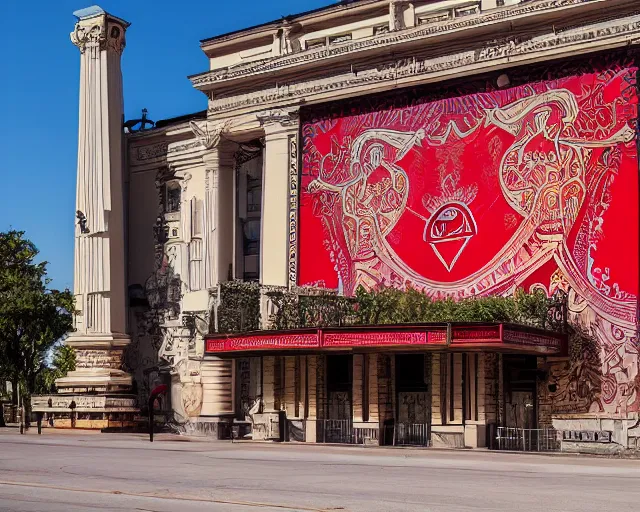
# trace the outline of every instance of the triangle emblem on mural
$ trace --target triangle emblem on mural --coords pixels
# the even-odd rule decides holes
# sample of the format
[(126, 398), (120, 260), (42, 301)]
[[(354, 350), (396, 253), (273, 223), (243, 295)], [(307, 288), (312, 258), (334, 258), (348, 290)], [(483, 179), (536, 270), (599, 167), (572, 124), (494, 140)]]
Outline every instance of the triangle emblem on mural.
[(436, 242), (432, 241), (430, 244), (435, 254), (449, 272), (450, 272), (471, 239), (471, 236), (462, 238), (445, 240)]

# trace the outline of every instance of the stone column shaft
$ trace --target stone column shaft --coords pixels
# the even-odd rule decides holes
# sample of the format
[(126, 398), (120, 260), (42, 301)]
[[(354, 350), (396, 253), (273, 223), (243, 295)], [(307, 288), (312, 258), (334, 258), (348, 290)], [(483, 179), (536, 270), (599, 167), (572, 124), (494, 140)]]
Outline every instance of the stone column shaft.
[(123, 103), (122, 78), (120, 62), (125, 43), (125, 32), (129, 24), (125, 21), (110, 15), (96, 5), (74, 13), (78, 19), (70, 40), (80, 49), (80, 86), (75, 245), (74, 288), (76, 303), (75, 330), (65, 342), (77, 350), (77, 370), (56, 382), (59, 389), (72, 392), (110, 392), (127, 390), (131, 385), (131, 377), (121, 369), (123, 349), (128, 343), (126, 301), (126, 253), (125, 242)]

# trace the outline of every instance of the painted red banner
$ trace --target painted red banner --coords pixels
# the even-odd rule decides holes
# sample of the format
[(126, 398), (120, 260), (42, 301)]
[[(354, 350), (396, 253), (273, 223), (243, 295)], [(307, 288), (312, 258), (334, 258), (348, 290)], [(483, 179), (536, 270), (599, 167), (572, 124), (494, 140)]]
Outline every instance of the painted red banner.
[[(513, 293), (516, 288), (543, 289), (549, 296), (560, 290), (568, 293), (573, 310), (595, 327), (603, 356), (585, 355), (591, 368), (602, 363), (601, 376), (592, 389), (603, 387), (602, 397), (595, 392), (579, 398), (581, 404), (590, 401), (592, 410), (640, 410), (640, 374), (638, 360), (636, 312), (639, 277), (639, 240), (636, 66), (611, 62), (553, 80), (533, 82), (518, 87), (434, 100), (409, 92), (307, 110), (302, 119), (303, 157), (300, 191), (298, 284), (337, 289), (350, 296), (361, 286), (372, 289), (383, 286), (418, 289), (435, 298)], [(566, 401), (575, 372), (558, 370), (558, 401)]]

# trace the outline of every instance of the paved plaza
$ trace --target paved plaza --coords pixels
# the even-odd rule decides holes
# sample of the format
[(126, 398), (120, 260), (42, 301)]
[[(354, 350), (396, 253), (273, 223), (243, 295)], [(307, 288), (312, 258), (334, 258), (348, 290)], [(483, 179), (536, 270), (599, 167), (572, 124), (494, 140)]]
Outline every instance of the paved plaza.
[(640, 461), (566, 456), (545, 456), (463, 451), (448, 451), (236, 443), (193, 440), (172, 436), (161, 436), (152, 444), (142, 435), (45, 432), (41, 437), (31, 433), (22, 437), (9, 428), (0, 433), (0, 510), (5, 511), (176, 511), (302, 511), (397, 512), (466, 512), (471, 511), (568, 512), (613, 511), (640, 501)]

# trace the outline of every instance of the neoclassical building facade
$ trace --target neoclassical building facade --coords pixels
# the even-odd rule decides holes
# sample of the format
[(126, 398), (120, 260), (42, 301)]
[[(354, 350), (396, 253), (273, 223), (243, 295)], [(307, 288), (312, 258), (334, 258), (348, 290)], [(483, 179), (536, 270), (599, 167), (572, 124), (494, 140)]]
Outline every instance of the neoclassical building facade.
[[(640, 385), (637, 332), (638, 257), (637, 46), (640, 41), (640, 12), (634, 0), (353, 0), (201, 41), (210, 68), (189, 78), (207, 98), (206, 111), (156, 123), (152, 129), (121, 128), (122, 90), (119, 66), (127, 23), (100, 10), (80, 10), (72, 38), (82, 56), (76, 243), (76, 330), (68, 341), (78, 349), (80, 368), (59, 384), (69, 392), (100, 391), (107, 402), (86, 404), (87, 422), (96, 420), (96, 411), (129, 414), (162, 382), (171, 389), (167, 404), (189, 429), (218, 432), (233, 419), (253, 422), (254, 437), (320, 440), (346, 426), (380, 442), (388, 425), (426, 425), (430, 445), (477, 446), (490, 445), (491, 425), (535, 428), (547, 426), (576, 434), (565, 438), (579, 448), (605, 431), (611, 443), (603, 449), (637, 448), (639, 437)], [(382, 333), (372, 330), (313, 330), (302, 333), (218, 334), (225, 282), (255, 282), (264, 290), (326, 289), (348, 297), (360, 288), (415, 288), (435, 299), (512, 294), (519, 288), (566, 294), (570, 318), (595, 333), (598, 347), (565, 347), (563, 338), (510, 326), (421, 326)], [(259, 307), (264, 329), (275, 306), (264, 292)]]

